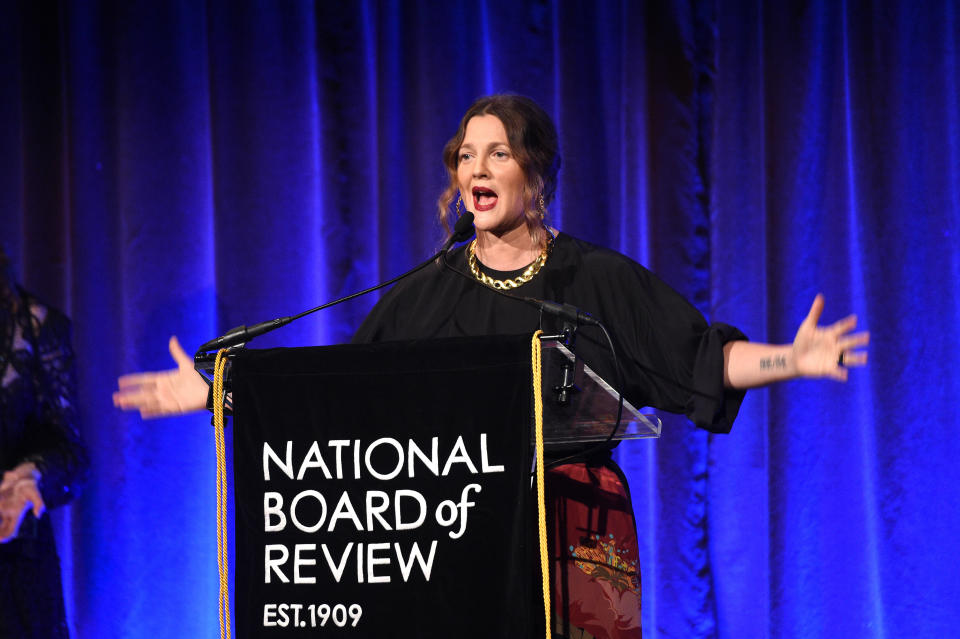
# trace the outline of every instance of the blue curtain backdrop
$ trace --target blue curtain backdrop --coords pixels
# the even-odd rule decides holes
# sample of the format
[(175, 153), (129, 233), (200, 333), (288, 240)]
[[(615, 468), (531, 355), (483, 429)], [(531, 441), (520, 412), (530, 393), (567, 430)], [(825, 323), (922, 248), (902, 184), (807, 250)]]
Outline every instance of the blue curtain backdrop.
[[(946, 637), (960, 627), (960, 559), (953, 542), (960, 525), (957, 336), (960, 314), (960, 11), (954, 1), (743, 1), (571, 2), (476, 0), (468, 2), (8, 2), (0, 6), (0, 235), (25, 284), (74, 318), (84, 432), (93, 454), (93, 479), (74, 507), (57, 515), (71, 627), (77, 637), (211, 637), (218, 626), (213, 438), (206, 416), (148, 422), (114, 411), (109, 397), (119, 373), (167, 367), (166, 336), (175, 332), (188, 349), (232, 326), (287, 315), (397, 274), (430, 254), (441, 238), (433, 206), (445, 179), (439, 152), (473, 97), (509, 90), (532, 96), (553, 114), (560, 130), (564, 165), (552, 223), (569, 233), (622, 251), (654, 269), (712, 318), (736, 324), (755, 340), (788, 341), (818, 290), (827, 295), (826, 322), (855, 311), (874, 337), (867, 369), (854, 371), (848, 384), (801, 380), (749, 393), (731, 435), (711, 436), (680, 419), (668, 421), (661, 440), (621, 446), (616, 452), (630, 479), (641, 538), (645, 635), (652, 638)], [(261, 338), (256, 347), (345, 342), (375, 300), (372, 295)]]

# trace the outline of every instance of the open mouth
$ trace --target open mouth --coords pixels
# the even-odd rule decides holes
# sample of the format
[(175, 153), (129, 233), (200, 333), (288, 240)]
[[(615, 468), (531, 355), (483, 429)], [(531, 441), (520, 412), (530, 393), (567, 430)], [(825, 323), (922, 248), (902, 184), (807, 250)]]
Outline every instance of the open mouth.
[(475, 210), (479, 212), (490, 210), (496, 205), (498, 198), (497, 193), (490, 189), (483, 187), (475, 186), (472, 190), (474, 205)]

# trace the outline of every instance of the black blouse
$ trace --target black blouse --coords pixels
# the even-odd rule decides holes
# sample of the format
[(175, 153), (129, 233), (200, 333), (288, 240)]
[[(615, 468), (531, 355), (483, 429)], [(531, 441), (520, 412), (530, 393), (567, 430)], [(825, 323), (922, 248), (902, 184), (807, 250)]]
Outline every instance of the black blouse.
[[(513, 295), (571, 304), (602, 322), (611, 334), (623, 374), (624, 396), (637, 407), (646, 406), (687, 415), (696, 425), (714, 432), (729, 432), (745, 392), (723, 388), (723, 345), (732, 340), (747, 339), (737, 328), (721, 323), (708, 324), (700, 313), (678, 293), (644, 267), (619, 253), (558, 233), (551, 255), (539, 273), (530, 281), (509, 292)], [(354, 336), (354, 342), (531, 333), (541, 327), (548, 332), (559, 332), (556, 320), (540, 314), (532, 305), (502, 296), (476, 281), (469, 272), (464, 248), (450, 256), (448, 263), (462, 274), (435, 263), (396, 284), (373, 309)], [(608, 348), (600, 330), (586, 325), (578, 330), (575, 352), (605, 380), (616, 381)], [(509, 279), (519, 274), (482, 269), (496, 279)]]
[(77, 408), (75, 404), (75, 376), (73, 354), (70, 343), (70, 324), (66, 317), (54, 309), (40, 303), (27, 293), (17, 289), (13, 295), (0, 296), (0, 469), (6, 471), (25, 461), (33, 461), (41, 473), (40, 491), (48, 509), (68, 502), (86, 474), (87, 456), (77, 431)]

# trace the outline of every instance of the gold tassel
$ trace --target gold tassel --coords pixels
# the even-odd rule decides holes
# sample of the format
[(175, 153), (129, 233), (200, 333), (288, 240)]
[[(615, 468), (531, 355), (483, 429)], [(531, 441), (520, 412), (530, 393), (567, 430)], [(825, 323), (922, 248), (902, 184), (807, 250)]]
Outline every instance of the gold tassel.
[(214, 424), (217, 466), (217, 534), (219, 581), (219, 603), (218, 607), (221, 639), (230, 639), (231, 628), (229, 598), (229, 576), (227, 522), (227, 493), (226, 460), (224, 437), (224, 407), (223, 403), (224, 375), (227, 360), (224, 356), (228, 349), (221, 349), (217, 354), (215, 362), (213, 388), (214, 410)]
[(532, 345), (532, 367), (535, 425), (535, 441), (537, 500), (539, 540), (545, 620), (545, 639), (552, 639), (548, 546), (545, 504), (544, 463), (542, 386), (542, 354), (540, 338), (542, 331), (538, 331), (533, 334)]

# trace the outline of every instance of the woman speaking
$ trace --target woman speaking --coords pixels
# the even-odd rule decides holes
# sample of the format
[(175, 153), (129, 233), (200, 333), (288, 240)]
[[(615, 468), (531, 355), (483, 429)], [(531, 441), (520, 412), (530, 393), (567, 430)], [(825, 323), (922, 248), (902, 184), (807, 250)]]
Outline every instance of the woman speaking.
[[(791, 343), (780, 345), (748, 342), (740, 330), (722, 323), (708, 324), (695, 308), (651, 272), (625, 256), (572, 237), (549, 226), (548, 208), (554, 194), (560, 162), (556, 129), (548, 114), (529, 98), (513, 95), (494, 95), (478, 99), (464, 115), (457, 130), (442, 152), (450, 182), (439, 199), (440, 216), (448, 231), (459, 211), (472, 211), (477, 238), (449, 257), (449, 263), (432, 265), (401, 281), (381, 299), (355, 334), (354, 342), (531, 333), (541, 327), (548, 331), (557, 329), (532, 306), (513, 298), (533, 298), (574, 305), (607, 326), (621, 369), (616, 372), (601, 332), (585, 326), (577, 334), (576, 353), (605, 380), (622, 380), (622, 393), (633, 404), (684, 414), (695, 424), (712, 432), (729, 432), (746, 389), (797, 377), (826, 377), (845, 382), (849, 368), (866, 364), (867, 333), (852, 333), (857, 320), (853, 315), (828, 326), (818, 326), (824, 300), (818, 295)], [(554, 628), (557, 636), (640, 637), (640, 585), (635, 524), (625, 482), (607, 450), (592, 450), (553, 467), (546, 475), (554, 597)], [(201, 410), (206, 406), (207, 385), (193, 369), (193, 361), (172, 337), (169, 350), (178, 364), (177, 369), (121, 376), (114, 401), (118, 407), (152, 417)]]

